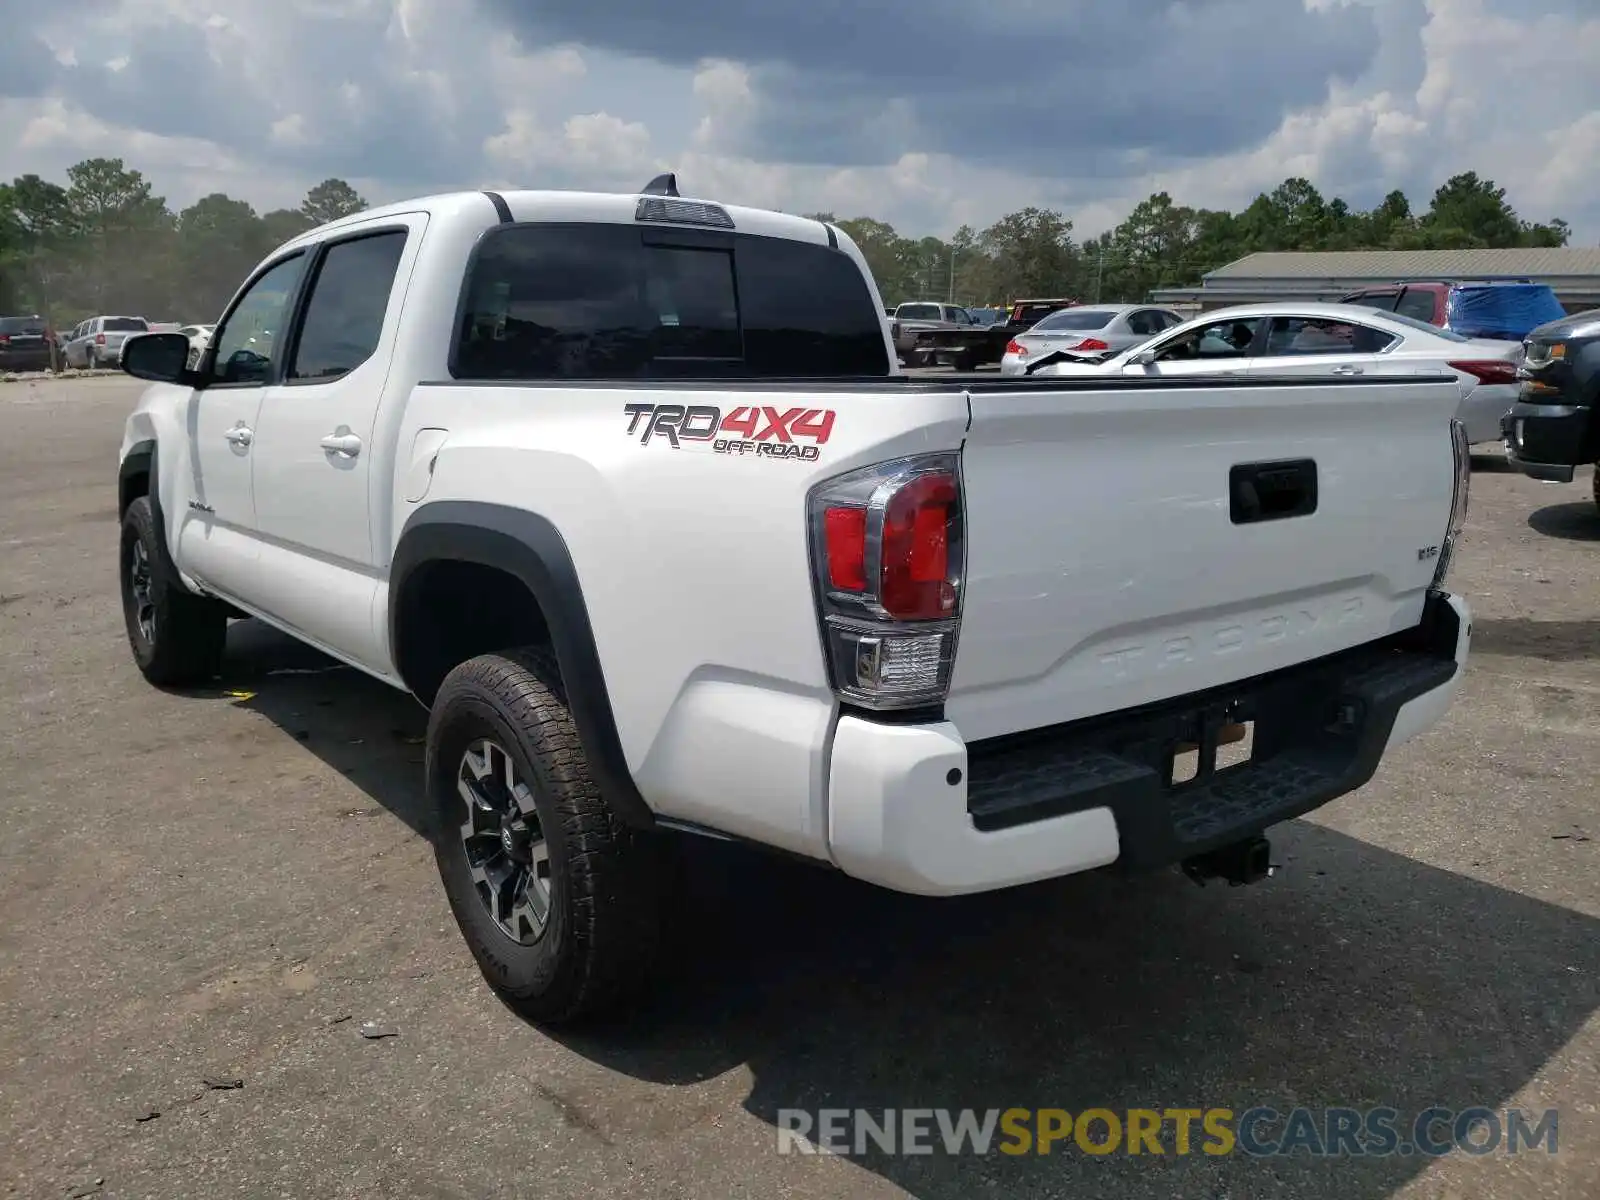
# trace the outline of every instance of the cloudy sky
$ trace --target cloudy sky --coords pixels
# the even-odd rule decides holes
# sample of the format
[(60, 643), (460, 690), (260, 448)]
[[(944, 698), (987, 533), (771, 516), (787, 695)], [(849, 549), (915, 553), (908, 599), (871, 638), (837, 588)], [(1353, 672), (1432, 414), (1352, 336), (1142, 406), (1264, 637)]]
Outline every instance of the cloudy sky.
[(683, 191), (739, 203), (882, 217), (908, 233), (947, 233), (1031, 203), (1065, 209), (1086, 235), (1110, 226), (1153, 189), (1186, 203), (1235, 207), (1294, 173), (1363, 207), (1398, 186), (1420, 206), (1447, 175), (1471, 168), (1498, 181), (1525, 219), (1568, 218), (1581, 245), (1600, 241), (1600, 7), (1596, 0), (780, 0), (135, 0), (0, 0), (0, 179), (27, 171), (54, 177), (87, 155), (122, 156), (177, 207), (218, 189), (266, 208), (295, 203), (316, 180), (338, 174), (374, 201), (460, 187), (515, 185), (635, 190), (659, 169), (676, 169)]

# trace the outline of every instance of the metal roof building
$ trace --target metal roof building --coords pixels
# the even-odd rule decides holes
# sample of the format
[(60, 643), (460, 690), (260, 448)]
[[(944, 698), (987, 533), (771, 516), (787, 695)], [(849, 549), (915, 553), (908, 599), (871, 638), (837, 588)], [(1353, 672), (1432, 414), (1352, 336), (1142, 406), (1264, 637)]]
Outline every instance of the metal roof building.
[(1152, 303), (1198, 304), (1203, 310), (1234, 304), (1281, 300), (1337, 300), (1347, 293), (1376, 284), (1406, 280), (1527, 280), (1549, 284), (1570, 313), (1600, 306), (1600, 248), (1536, 248), (1396, 251), (1258, 252), (1207, 273), (1196, 288), (1162, 288), (1151, 293)]

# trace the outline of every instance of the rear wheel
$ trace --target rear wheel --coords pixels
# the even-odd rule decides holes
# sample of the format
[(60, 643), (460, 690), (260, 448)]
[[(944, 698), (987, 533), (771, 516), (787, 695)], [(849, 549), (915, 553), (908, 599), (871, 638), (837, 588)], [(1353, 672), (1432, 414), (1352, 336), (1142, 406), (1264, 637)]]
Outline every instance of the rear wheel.
[(1591, 487), (1593, 499), (1598, 509), (1600, 509), (1600, 462), (1596, 462), (1593, 469)]
[(183, 686), (207, 682), (218, 674), (223, 658), (227, 621), (226, 611), (214, 601), (191, 593), (181, 582), (161, 543), (149, 498), (141, 495), (128, 506), (122, 523), (119, 560), (122, 599), (127, 635), (137, 664), (148, 681), (159, 686)]
[(487, 982), (512, 1007), (533, 1020), (555, 1025), (597, 1015), (631, 998), (650, 980), (659, 957), (669, 876), (668, 850), (662, 838), (624, 825), (594, 783), (569, 711), (553, 654), (540, 647), (474, 657), (449, 673), (435, 698), (428, 728), (426, 772), (439, 872), (457, 923)]

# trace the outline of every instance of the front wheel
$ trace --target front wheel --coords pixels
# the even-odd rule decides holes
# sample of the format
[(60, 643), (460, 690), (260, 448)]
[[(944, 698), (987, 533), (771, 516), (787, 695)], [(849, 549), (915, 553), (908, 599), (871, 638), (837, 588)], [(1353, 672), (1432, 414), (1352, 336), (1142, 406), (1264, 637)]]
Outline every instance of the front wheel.
[(205, 683), (219, 674), (225, 645), (227, 614), (214, 600), (193, 594), (185, 587), (164, 552), (148, 496), (135, 498), (124, 514), (120, 538), (119, 570), (127, 636), (137, 664), (146, 679), (157, 686), (181, 686)]
[(438, 867), (452, 912), (487, 982), (509, 1005), (533, 1020), (555, 1025), (598, 1014), (627, 1000), (649, 980), (659, 959), (669, 875), (665, 839), (624, 825), (594, 783), (570, 714), (554, 656), (544, 648), (527, 648), (470, 659), (448, 674), (434, 700), (427, 733), (426, 774)]

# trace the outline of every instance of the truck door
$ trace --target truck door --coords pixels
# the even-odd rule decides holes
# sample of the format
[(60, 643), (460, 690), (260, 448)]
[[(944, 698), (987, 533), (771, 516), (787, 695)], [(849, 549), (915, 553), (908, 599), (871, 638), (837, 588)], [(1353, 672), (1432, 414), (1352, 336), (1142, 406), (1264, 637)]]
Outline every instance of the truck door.
[(262, 561), (255, 595), (264, 611), (285, 625), (364, 664), (379, 668), (387, 661), (386, 636), (372, 613), (380, 578), (372, 530), (372, 489), (387, 498), (394, 457), (377, 422), (392, 360), (402, 300), (426, 216), (381, 217), (318, 246), (282, 376), (262, 399), (253, 458), (254, 495)]
[(246, 285), (218, 327), (208, 355), (198, 364), (206, 382), (190, 394), (187, 416), (187, 461), (177, 465), (187, 485), (186, 506), (168, 514), (169, 538), (185, 571), (209, 587), (233, 598), (253, 594), (258, 554), (252, 475), (259, 410), (274, 374), (286, 320), (293, 308), (308, 256), (301, 250), (270, 264)]

